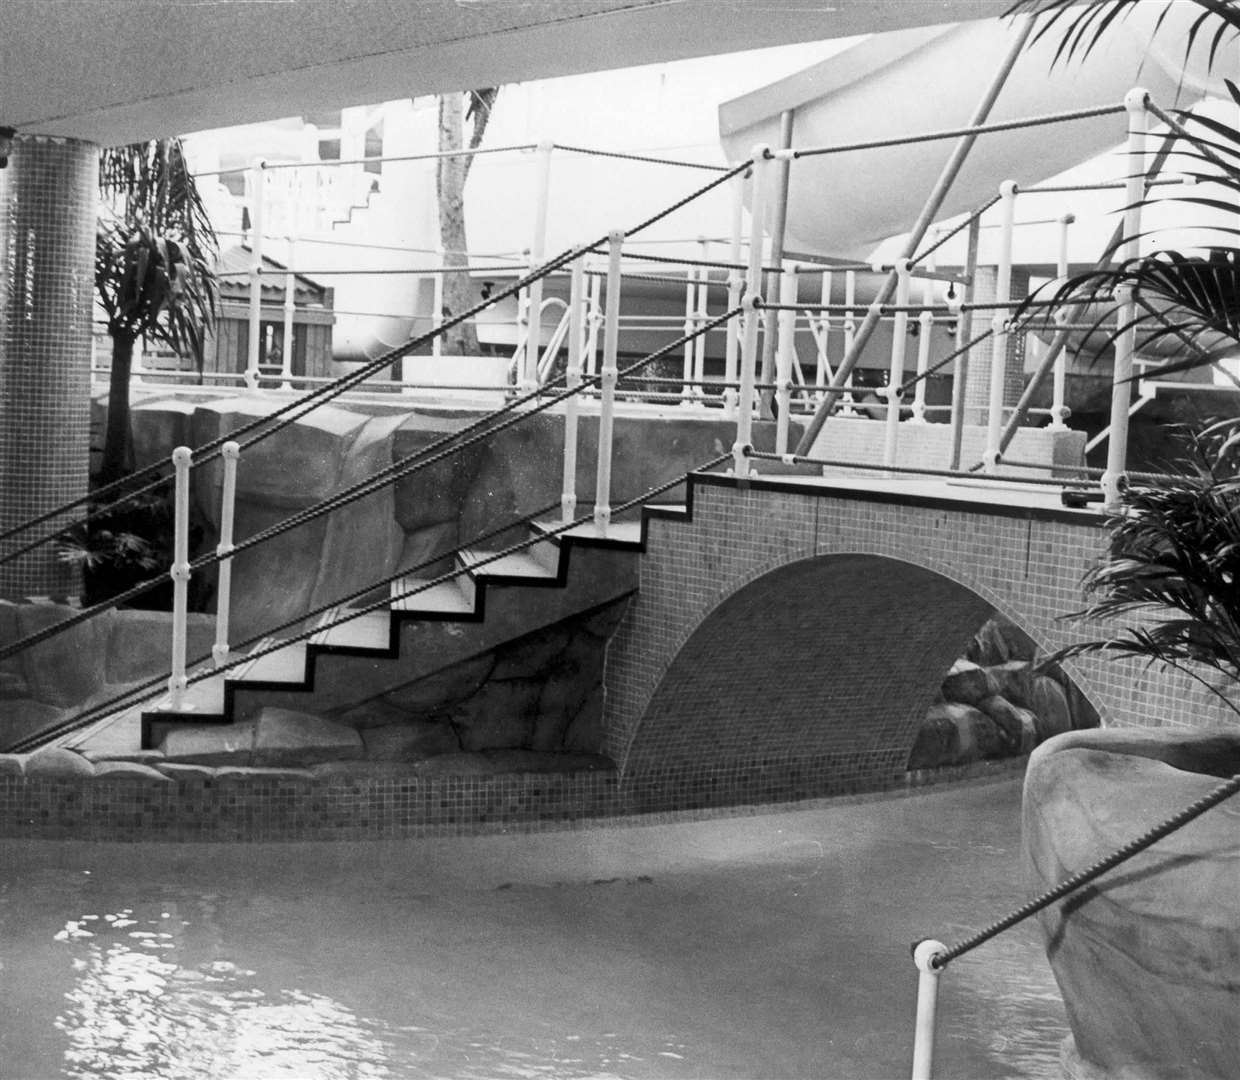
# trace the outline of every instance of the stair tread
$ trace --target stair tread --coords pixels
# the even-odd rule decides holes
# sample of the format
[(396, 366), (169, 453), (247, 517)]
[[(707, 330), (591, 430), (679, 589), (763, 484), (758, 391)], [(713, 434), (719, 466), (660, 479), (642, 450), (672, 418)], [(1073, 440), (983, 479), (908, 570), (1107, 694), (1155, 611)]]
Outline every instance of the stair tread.
[(320, 628), (311, 639), (312, 643), (339, 648), (388, 649), (391, 641), (391, 627), (390, 616), (387, 610), (377, 610), (340, 622), (336, 621), (347, 615), (347, 610), (337, 608), (324, 614), (320, 622)]
[[(460, 583), (454, 580), (437, 583), (409, 596), (392, 600), (392, 610), (411, 612), (472, 614), (474, 610), (473, 600), (463, 592)], [(413, 577), (406, 577), (393, 582), (392, 593), (396, 595), (416, 588), (426, 580)]]
[[(585, 539), (604, 539), (624, 543), (638, 544), (641, 540), (641, 522), (637, 521), (611, 522), (604, 537), (591, 521), (583, 524), (556, 535), (553, 540), (565, 536), (579, 537)], [(562, 523), (551, 520), (534, 523), (536, 528), (544, 532), (560, 527)]]
[(229, 673), (213, 674), (209, 678), (190, 684), (185, 690), (181, 706), (178, 710), (171, 710), (169, 697), (165, 695), (153, 703), (141, 706), (139, 711), (153, 713), (165, 712), (212, 715), (221, 715), (224, 710), (224, 682)]
[[(304, 642), (295, 642), (259, 656), (238, 668), (234, 676), (237, 681), (248, 681), (303, 683), (306, 677), (306, 646)], [(259, 652), (279, 643), (270, 637), (259, 642), (254, 651)]]
[[(503, 576), (524, 577), (534, 579), (553, 579), (556, 575), (526, 551), (520, 551), (495, 558), (495, 553), (474, 549), (463, 549), (458, 556), (462, 564), (470, 568), (476, 567), (476, 573), (489, 576)], [(490, 560), (481, 565), (476, 565), (485, 560)]]

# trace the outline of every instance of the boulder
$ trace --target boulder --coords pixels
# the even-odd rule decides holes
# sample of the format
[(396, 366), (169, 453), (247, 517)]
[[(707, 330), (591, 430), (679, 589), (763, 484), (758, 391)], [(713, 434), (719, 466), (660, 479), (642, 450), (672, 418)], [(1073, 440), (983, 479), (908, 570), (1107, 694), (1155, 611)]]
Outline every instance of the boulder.
[(601, 755), (569, 753), (545, 753), (536, 751), (507, 749), (486, 751), (484, 756), (495, 765), (498, 771), (508, 773), (518, 772), (535, 773), (570, 773), (586, 771), (613, 770), (615, 766), (611, 760)]
[(94, 774), (97, 779), (125, 779), (167, 784), (175, 783), (170, 777), (150, 766), (136, 762), (114, 760), (95, 763)]
[(922, 720), (907, 765), (908, 770), (934, 768), (954, 764), (959, 760), (959, 741), (957, 724), (940, 709), (934, 709)]
[(994, 679), (998, 687), (997, 693), (1013, 704), (1025, 708), (1030, 707), (1032, 690), (1033, 666), (1029, 660), (1010, 660), (1002, 664), (991, 666), (987, 670)]
[[(168, 672), (170, 663), (172, 616), (170, 612), (150, 611), (134, 609), (115, 611), (107, 643), (106, 680), (111, 683), (135, 682)], [(187, 658), (210, 657), (215, 633), (215, 615), (191, 612), (187, 616)]]
[(450, 723), (442, 722), (410, 720), (405, 722), (378, 727), (370, 727), (360, 730), (365, 750), (365, 756), (368, 760), (402, 762), (414, 761), (440, 754), (458, 752), (462, 747)]
[(204, 725), (174, 729), (165, 736), (160, 747), (169, 763), (185, 762), (202, 765), (249, 765), (252, 759), (256, 725), (252, 721), (238, 724)]
[(1035, 716), (1039, 742), (1051, 737), (1072, 729), (1072, 718), (1067, 695), (1058, 682), (1046, 675), (1035, 675), (1032, 680), (1030, 706)]
[(260, 767), (304, 766), (326, 761), (362, 758), (365, 754), (365, 747), (356, 729), (315, 715), (282, 708), (268, 706), (260, 711), (255, 721), (252, 765)]
[(65, 748), (49, 747), (32, 752), (25, 760), (24, 769), (26, 777), (63, 778), (79, 778), (94, 777), (95, 767), (81, 755)]
[(1037, 742), (1036, 718), (1032, 712), (1012, 704), (1004, 697), (996, 695), (980, 701), (977, 707), (995, 722), (1002, 739), (1004, 756), (1030, 752)]
[[(1240, 907), (1233, 900), (1240, 888), (1240, 849), (1236, 808), (1224, 802), (1095, 881), (1067, 902), (1052, 905), (1039, 915), (1050, 963), (1062, 992), (1072, 1033), (1064, 1056), (1067, 1076), (1139, 1080), (1170, 1077), (1215, 1080), (1235, 1076), (1240, 1051)], [(1174, 815), (1215, 788), (1221, 776), (1240, 772), (1240, 733), (1109, 729), (1073, 732), (1052, 738), (1032, 754), (1025, 782), (1023, 821), (1025, 882), (1030, 896), (1049, 888)]]
[(955, 662), (942, 682), (941, 690), (945, 701), (975, 705), (985, 698), (993, 696), (999, 692), (998, 683), (988, 670), (962, 657)]
[(464, 751), (477, 751), (488, 749), (528, 747), (533, 732), (541, 683), (534, 679), (509, 679), (503, 681), (487, 683), (479, 692), (457, 707), (452, 713), (451, 722)]
[(12, 745), (22, 738), (42, 730), (67, 713), (64, 709), (29, 699), (0, 701), (0, 748)]
[[(68, 707), (81, 703), (101, 689), (105, 681), (107, 641), (114, 612), (107, 612), (100, 616), (77, 625), (23, 651), (20, 655), (23, 672), (32, 698), (53, 706)], [(77, 609), (59, 604), (32, 603), (17, 606), (19, 637), (26, 637), (78, 614)]]
[(424, 716), (440, 712), (449, 712), (458, 703), (476, 693), (490, 675), (495, 665), (493, 654), (486, 653), (446, 668), (387, 693), (383, 697), (384, 701), (407, 714)]
[(175, 781), (181, 782), (188, 781), (206, 781), (212, 779), (216, 774), (217, 770), (212, 766), (169, 762), (165, 760), (156, 765), (151, 766), (157, 771)]
[(0, 754), (0, 777), (9, 776), (23, 776), (24, 764), (27, 755)]
[(447, 775), (493, 775), (501, 771), (496, 764), (480, 753), (458, 753), (439, 755), (412, 764), (416, 776), (425, 777)]
[(601, 753), (605, 745), (606, 731), (603, 720), (604, 689), (601, 684), (595, 686), (569, 723), (562, 736), (561, 745), (565, 751), (594, 754)]

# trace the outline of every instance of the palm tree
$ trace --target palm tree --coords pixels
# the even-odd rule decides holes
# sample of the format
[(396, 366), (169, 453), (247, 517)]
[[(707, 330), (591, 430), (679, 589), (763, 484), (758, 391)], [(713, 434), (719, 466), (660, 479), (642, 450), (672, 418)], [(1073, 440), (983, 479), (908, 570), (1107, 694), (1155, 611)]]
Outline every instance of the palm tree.
[[(440, 158), (437, 173), (440, 243), (444, 250), (445, 265), (468, 266), (467, 245), (464, 210), (464, 189), (475, 155), (453, 155)], [(466, 123), (471, 123), (467, 149), (476, 150), (481, 144), (500, 88), (494, 87), (459, 93), (444, 93), (439, 100), (439, 151), (446, 152), (465, 150), (464, 128)], [(473, 283), (469, 273), (450, 273), (444, 278), (442, 316), (447, 319), (474, 306), (479, 298), (473, 291)], [(447, 333), (443, 342), (443, 354), (460, 355), (478, 355), (479, 346), (476, 328), (472, 320), (468, 320)]]
[(217, 253), (216, 238), (178, 139), (164, 139), (103, 150), (100, 165), (101, 210), (97, 230), (94, 288), (106, 315), (112, 350), (107, 421), (99, 479), (106, 484), (124, 476), (133, 469), (133, 446), (129, 391), (134, 345), (140, 339), (159, 342), (192, 357), (201, 371), (204, 336), (214, 321), (216, 297), (213, 267)]

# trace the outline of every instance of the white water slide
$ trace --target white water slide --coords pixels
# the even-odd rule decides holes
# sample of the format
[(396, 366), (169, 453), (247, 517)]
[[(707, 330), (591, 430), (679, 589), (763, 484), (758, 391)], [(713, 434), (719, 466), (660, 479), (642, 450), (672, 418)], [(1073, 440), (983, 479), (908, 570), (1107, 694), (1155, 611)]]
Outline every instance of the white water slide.
[[(720, 106), (721, 142), (730, 160), (746, 159), (756, 144), (780, 145), (781, 113), (792, 111), (794, 148), (846, 145), (966, 126), (999, 67), (1017, 29), (1007, 20), (989, 20), (874, 35), (846, 52)], [(1161, 108), (1186, 107), (1208, 94), (1225, 96), (1221, 75), (1231, 73), (1231, 63), (1220, 63), (1217, 76), (1208, 75), (1204, 41), (1185, 57), (1190, 20), (1201, 11), (1194, 4), (1171, 5), (1165, 24), (1154, 34), (1153, 22), (1164, 5), (1138, 5), (1129, 17), (1107, 33), (1087, 61), (1052, 62), (1061, 35), (1058, 26), (1023, 51), (1010, 74), (988, 119), (995, 122), (1117, 104), (1134, 85), (1144, 86)], [(791, 167), (785, 249), (800, 253), (867, 259), (879, 241), (910, 228), (956, 142), (951, 139), (799, 158)], [(980, 136), (939, 213), (939, 221), (975, 208), (994, 195), (1000, 182), (1011, 177), (1026, 186), (1061, 173), (1123, 142), (1126, 122), (1121, 114)]]

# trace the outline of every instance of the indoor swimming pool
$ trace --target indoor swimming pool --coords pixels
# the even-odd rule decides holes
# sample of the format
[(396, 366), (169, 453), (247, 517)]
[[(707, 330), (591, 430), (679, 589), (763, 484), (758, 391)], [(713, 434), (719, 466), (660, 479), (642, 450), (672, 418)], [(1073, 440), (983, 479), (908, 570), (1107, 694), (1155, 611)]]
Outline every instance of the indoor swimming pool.
[[(146, 844), (0, 841), (0, 1078), (348, 1078), (817, 1078), (855, 1080), (908, 1076), (916, 980), (908, 944), (924, 935), (954, 941), (1020, 904), (1019, 782), (1004, 781), (892, 798), (693, 822), (611, 825), (548, 833), (366, 843)], [(1026, 923), (961, 959), (943, 976), (936, 1074), (954, 1078), (1054, 1078), (1067, 1020), (1035, 926)]]

